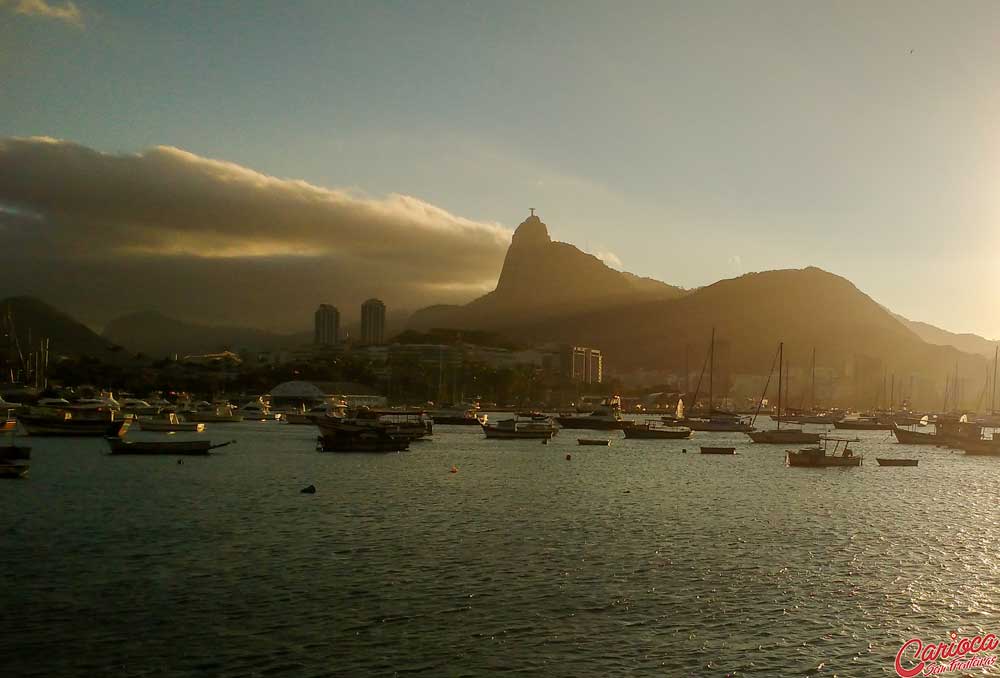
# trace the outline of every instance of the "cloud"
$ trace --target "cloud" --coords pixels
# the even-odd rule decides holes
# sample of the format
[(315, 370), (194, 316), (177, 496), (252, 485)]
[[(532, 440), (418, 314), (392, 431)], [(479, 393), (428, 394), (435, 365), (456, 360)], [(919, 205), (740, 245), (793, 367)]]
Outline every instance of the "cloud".
[(621, 270), (623, 266), (622, 260), (613, 252), (601, 249), (597, 249), (591, 252), (591, 254), (599, 259), (609, 267)]
[(18, 14), (62, 21), (80, 28), (84, 27), (83, 15), (75, 2), (68, 0), (61, 5), (51, 4), (43, 0), (14, 0), (10, 2), (0, 1), (0, 6), (9, 6), (14, 13)]
[(75, 314), (99, 323), (128, 310), (156, 307), (191, 320), (233, 322), (283, 329), (304, 329), (315, 306), (322, 302), (349, 307), (372, 295), (398, 307), (414, 308), (428, 303), (465, 301), (494, 286), (511, 233), (500, 225), (465, 219), (414, 197), (396, 194), (379, 198), (266, 175), (233, 163), (205, 158), (177, 148), (160, 146), (135, 154), (107, 154), (70, 142), (38, 137), (0, 140), (0, 228), (7, 243), (17, 247), (19, 265), (0, 273), (2, 289), (37, 294)]

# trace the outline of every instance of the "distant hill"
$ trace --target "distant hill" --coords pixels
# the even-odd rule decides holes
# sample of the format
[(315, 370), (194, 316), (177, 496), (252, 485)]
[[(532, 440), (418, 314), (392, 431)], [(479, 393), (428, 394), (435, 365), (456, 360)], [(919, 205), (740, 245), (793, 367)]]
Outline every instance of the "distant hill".
[(50, 359), (60, 355), (88, 355), (108, 360), (121, 349), (112, 342), (102, 337), (81, 323), (50, 305), (34, 297), (21, 296), (4, 299), (0, 304), (0, 314), (5, 332), (16, 338), (22, 354), (38, 350), (41, 339), (49, 339)]
[(278, 334), (254, 328), (210, 326), (186, 322), (169, 317), (155, 311), (143, 311), (122, 316), (108, 323), (102, 333), (105, 339), (127, 347), (131, 351), (156, 358), (183, 355), (210, 353), (225, 350), (240, 351), (244, 349), (254, 352), (294, 347), (312, 342), (312, 333)]
[(519, 225), (514, 234), (495, 290), (463, 306), (438, 305), (419, 310), (410, 319), (407, 327), (417, 330), (436, 328), (493, 329), (527, 321), (563, 317), (604, 308), (631, 305), (639, 302), (672, 299), (683, 296), (687, 291), (658, 281), (611, 269), (599, 259), (569, 244), (551, 241), (546, 225), (537, 216), (533, 215)]
[(898, 314), (893, 314), (897, 319), (914, 332), (927, 343), (944, 346), (952, 346), (962, 351), (985, 356), (992, 359), (1000, 342), (988, 339), (972, 333), (954, 333), (923, 322), (910, 320)]
[(533, 343), (554, 342), (591, 346), (603, 349), (606, 365), (617, 374), (640, 369), (659, 369), (682, 373), (687, 354), (690, 369), (696, 373), (702, 368), (713, 326), (717, 337), (716, 365), (718, 377), (724, 381), (736, 374), (767, 374), (779, 341), (785, 342), (785, 357), (800, 369), (807, 365), (815, 347), (818, 366), (835, 369), (840, 376), (840, 390), (857, 405), (872, 405), (883, 379), (897, 374), (900, 384), (914, 378), (916, 395), (928, 405), (939, 403), (945, 375), (953, 373), (957, 362), (961, 379), (968, 380), (967, 392), (984, 374), (985, 360), (950, 347), (929, 344), (846, 279), (817, 268), (754, 273), (719, 282), (678, 297), (597, 310), (565, 317), (510, 324), (502, 331), (514, 340)]

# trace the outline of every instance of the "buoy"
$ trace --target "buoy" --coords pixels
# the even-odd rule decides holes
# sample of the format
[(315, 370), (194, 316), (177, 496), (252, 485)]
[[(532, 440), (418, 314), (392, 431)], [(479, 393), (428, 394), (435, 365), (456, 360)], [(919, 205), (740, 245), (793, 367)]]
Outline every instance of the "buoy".
[(683, 450), (682, 448), (682, 453), (685, 453), (686, 455), (687, 451), (685, 447)]
[(183, 459), (178, 459), (177, 463), (179, 464), (183, 464)]
[(458, 468), (454, 465), (453, 465), (450, 470), (450, 473), (454, 473), (453, 474), (458, 472)]
[(565, 457), (567, 461), (571, 460), (571, 454), (566, 454), (566, 457)]
[(309, 485), (301, 490), (301, 493), (310, 494), (315, 494), (316, 492), (316, 487), (313, 485)]

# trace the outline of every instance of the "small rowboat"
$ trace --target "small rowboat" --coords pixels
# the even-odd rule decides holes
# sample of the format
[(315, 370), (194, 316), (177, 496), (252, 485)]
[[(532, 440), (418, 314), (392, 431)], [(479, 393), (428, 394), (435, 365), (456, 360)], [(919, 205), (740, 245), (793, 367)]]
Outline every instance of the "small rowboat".
[(611, 439), (589, 439), (581, 438), (577, 440), (579, 445), (602, 446), (611, 446)]
[(211, 441), (203, 440), (175, 441), (126, 441), (116, 437), (105, 437), (112, 455), (123, 455), (127, 454), (144, 455), (207, 455), (210, 450), (226, 446), (235, 442), (234, 440), (212, 446)]
[(914, 459), (890, 458), (875, 458), (880, 466), (916, 467), (918, 464), (918, 460)]
[(22, 478), (26, 476), (29, 470), (29, 464), (23, 463), (19, 464), (15, 463), (0, 463), (0, 478)]
[(708, 447), (702, 446), (700, 449), (701, 454), (728, 455), (736, 455), (735, 447)]

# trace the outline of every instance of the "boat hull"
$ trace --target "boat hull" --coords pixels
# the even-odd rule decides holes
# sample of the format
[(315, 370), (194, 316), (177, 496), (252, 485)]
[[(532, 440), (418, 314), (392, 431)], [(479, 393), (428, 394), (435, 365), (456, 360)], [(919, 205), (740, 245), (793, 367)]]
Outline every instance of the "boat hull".
[(838, 421), (833, 423), (834, 427), (841, 430), (891, 430), (894, 425), (877, 422), (845, 421)]
[(735, 422), (703, 421), (691, 420), (685, 420), (684, 425), (694, 431), (705, 432), (750, 432), (752, 427), (748, 424)]
[(0, 463), (0, 478), (14, 479), (26, 477), (30, 468), (29, 464)]
[(918, 466), (918, 460), (910, 459), (886, 458), (876, 458), (876, 460), (880, 466), (905, 467), (914, 467)]
[(564, 416), (555, 418), (562, 428), (568, 429), (587, 430), (621, 430), (626, 427), (627, 422), (623, 420), (606, 419), (597, 417), (585, 416)]
[(863, 457), (859, 456), (838, 456), (828, 455), (821, 453), (799, 452), (789, 451), (786, 457), (788, 465), (794, 467), (822, 468), (833, 467), (856, 467), (861, 466)]
[(937, 445), (946, 444), (947, 440), (943, 440), (936, 434), (911, 431), (897, 426), (893, 426), (892, 431), (898, 443), (914, 445)]
[(156, 421), (140, 421), (138, 424), (140, 430), (150, 432), (203, 432), (205, 429), (205, 424), (196, 422), (179, 422), (175, 423)]
[(611, 446), (611, 440), (607, 439), (578, 439), (578, 444), (584, 446)]
[(735, 447), (708, 447), (704, 446), (700, 448), (700, 454), (721, 455), (736, 455)]
[(27, 433), (33, 436), (50, 436), (102, 437), (119, 436), (126, 424), (125, 420), (112, 421), (108, 420), (62, 419), (57, 418), (22, 415), (19, 420)]
[(186, 421), (200, 423), (238, 423), (243, 421), (244, 417), (238, 414), (228, 415), (223, 415), (210, 412), (186, 412), (182, 414)]
[(679, 429), (663, 429), (652, 427), (640, 426), (624, 427), (623, 432), (626, 439), (689, 439), (693, 433), (690, 428)]
[(443, 415), (432, 415), (433, 424), (448, 425), (458, 425), (471, 426), (480, 424), (480, 420), (474, 417)]

